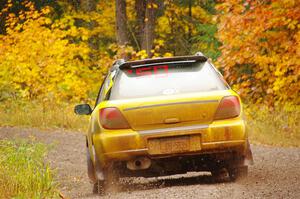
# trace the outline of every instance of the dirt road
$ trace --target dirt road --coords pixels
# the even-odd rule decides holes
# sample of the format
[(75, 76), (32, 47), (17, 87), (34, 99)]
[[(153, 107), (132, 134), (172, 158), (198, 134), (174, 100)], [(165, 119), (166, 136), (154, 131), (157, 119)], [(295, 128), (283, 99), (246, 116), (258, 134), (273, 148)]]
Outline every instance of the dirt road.
[[(130, 183), (126, 182), (119, 191), (114, 191), (101, 198), (186, 198), (203, 198), (207, 199), (214, 198), (291, 198), (300, 199), (300, 148), (282, 148), (263, 146), (252, 146), (255, 161), (255, 165), (250, 167), (248, 178), (236, 182), (218, 183), (214, 183), (209, 173), (193, 173), (185, 175), (162, 178), (152, 178), (148, 179), (140, 178), (129, 179)], [(93, 193), (86, 174), (85, 145), (85, 140), (84, 135), (78, 132), (68, 132), (60, 130), (54, 131), (43, 131), (35, 129), (23, 128), (2, 127), (0, 130), (0, 139), (6, 138), (10, 139), (21, 138), (35, 138), (37, 141), (54, 145), (47, 158), (51, 165), (56, 170), (61, 192), (68, 198), (98, 198), (99, 196), (91, 194)]]

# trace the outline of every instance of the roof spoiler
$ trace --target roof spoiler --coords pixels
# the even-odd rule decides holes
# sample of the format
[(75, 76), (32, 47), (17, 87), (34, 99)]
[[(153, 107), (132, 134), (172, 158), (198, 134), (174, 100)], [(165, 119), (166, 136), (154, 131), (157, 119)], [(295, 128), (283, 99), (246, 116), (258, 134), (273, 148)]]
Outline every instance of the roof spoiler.
[[(136, 67), (149, 64), (158, 63), (170, 62), (185, 61), (199, 61), (204, 62), (208, 60), (208, 58), (200, 52), (198, 52), (194, 55), (186, 56), (179, 56), (162, 58), (144, 59), (145, 60), (130, 61), (126, 62), (122, 60), (122, 62), (119, 62), (118, 68), (122, 69), (129, 68), (136, 66)], [(114, 68), (116, 67), (111, 67)]]

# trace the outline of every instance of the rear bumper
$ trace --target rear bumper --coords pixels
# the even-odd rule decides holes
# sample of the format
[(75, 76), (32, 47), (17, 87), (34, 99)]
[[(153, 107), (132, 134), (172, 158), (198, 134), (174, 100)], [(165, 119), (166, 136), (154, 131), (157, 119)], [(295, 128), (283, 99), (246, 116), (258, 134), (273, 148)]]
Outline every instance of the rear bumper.
[(134, 177), (132, 176), (141, 177), (151, 177), (164, 176), (178, 174), (183, 174), (187, 172), (208, 171), (210, 172), (216, 168), (222, 168), (227, 166), (244, 165), (244, 159), (236, 159), (238, 154), (235, 151), (228, 150), (224, 151), (226, 152), (216, 151), (212, 153), (190, 154), (189, 155), (185, 154), (179, 154), (176, 156), (168, 157), (150, 158), (151, 163), (148, 168), (140, 169), (130, 169), (128, 166), (126, 161), (113, 162), (112, 166), (113, 166), (121, 177)]
[[(238, 118), (222, 121), (216, 121), (209, 125), (201, 125), (166, 129), (162, 129), (147, 131), (137, 131), (129, 130), (107, 131), (93, 135), (93, 141), (96, 153), (103, 166), (107, 165), (108, 163), (128, 160), (133, 159), (139, 156), (147, 156), (151, 158), (162, 158), (187, 155), (192, 155), (225, 152), (231, 150), (233, 150), (243, 154), (246, 153), (247, 145), (247, 134), (246, 134), (244, 121)], [(180, 136), (184, 136), (185, 135), (191, 135), (195, 137), (199, 136), (199, 140), (194, 141), (200, 146), (197, 150), (182, 153), (160, 154), (151, 154), (149, 150), (148, 143), (148, 139), (156, 138)]]

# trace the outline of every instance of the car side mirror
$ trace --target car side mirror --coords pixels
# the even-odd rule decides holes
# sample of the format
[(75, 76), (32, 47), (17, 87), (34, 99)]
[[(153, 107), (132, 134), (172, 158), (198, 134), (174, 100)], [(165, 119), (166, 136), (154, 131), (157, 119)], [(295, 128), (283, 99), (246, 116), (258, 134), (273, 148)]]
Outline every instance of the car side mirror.
[(74, 112), (78, 115), (90, 115), (92, 112), (92, 110), (89, 104), (78, 104), (80, 105), (76, 105), (74, 108)]

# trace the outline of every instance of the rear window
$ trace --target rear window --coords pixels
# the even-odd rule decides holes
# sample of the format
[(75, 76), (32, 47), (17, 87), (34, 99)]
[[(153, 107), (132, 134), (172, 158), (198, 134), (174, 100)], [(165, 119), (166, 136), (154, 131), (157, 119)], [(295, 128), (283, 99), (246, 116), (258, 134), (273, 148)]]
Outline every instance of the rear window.
[(114, 85), (110, 94), (110, 99), (124, 99), (145, 97), (180, 94), (185, 93), (201, 92), (221, 90), (227, 89), (227, 86), (223, 82), (218, 74), (208, 62), (198, 62), (188, 63), (167, 64), (144, 66), (132, 69), (128, 69), (120, 70), (115, 79)]

